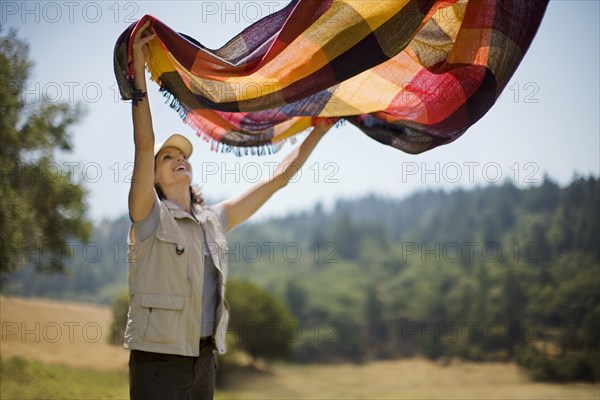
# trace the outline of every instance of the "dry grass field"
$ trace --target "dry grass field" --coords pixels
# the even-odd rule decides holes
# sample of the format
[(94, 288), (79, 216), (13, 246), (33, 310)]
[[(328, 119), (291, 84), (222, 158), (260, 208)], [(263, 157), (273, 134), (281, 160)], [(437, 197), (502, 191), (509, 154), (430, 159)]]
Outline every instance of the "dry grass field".
[(79, 368), (87, 367), (102, 370), (114, 370), (127, 371), (128, 352), (122, 347), (109, 345), (108, 341), (111, 313), (108, 308), (82, 304), (47, 300), (12, 298), (1, 296), (0, 301), (0, 312), (1, 330), (0, 353), (3, 358), (18, 356), (47, 363), (60, 363)]
[(288, 364), (274, 367), (271, 375), (241, 376), (235, 392), (227, 393), (226, 399), (414, 399), (564, 399), (600, 399), (599, 385), (580, 384), (562, 385), (530, 382), (514, 364), (500, 364), (456, 363), (446, 366), (426, 360), (412, 359), (408, 360), (374, 362), (364, 365), (338, 365), (300, 366)]
[[(218, 392), (217, 399), (454, 399), (600, 399), (599, 385), (583, 384), (561, 385), (531, 382), (514, 364), (502, 364), (457, 362), (446, 365), (419, 359), (374, 362), (363, 365), (303, 365), (273, 364), (267, 372), (240, 372), (230, 378), (237, 385)], [(15, 356), (42, 363), (27, 367), (31, 371), (39, 370), (44, 365), (62, 364), (87, 374), (97, 371), (100, 380), (115, 379), (105, 374), (115, 373), (118, 378), (114, 393), (102, 393), (101, 398), (125, 398), (126, 388), (127, 350), (107, 344), (111, 312), (106, 308), (53, 301), (0, 297), (0, 319), (2, 330), (0, 353), (3, 361)], [(88, 393), (94, 391), (89, 375), (79, 379), (90, 379), (90, 390), (81, 389), (61, 395), (61, 374), (69, 375), (58, 368), (52, 370), (53, 394), (48, 394), (46, 398), (86, 398), (98, 398), (99, 393)], [(40, 398), (25, 391), (20, 395), (18, 382), (13, 381), (0, 385), (0, 398)], [(4, 368), (13, 368), (21, 362), (4, 363)], [(74, 385), (65, 378), (64, 388)], [(24, 388), (30, 386), (28, 382), (22, 382)]]

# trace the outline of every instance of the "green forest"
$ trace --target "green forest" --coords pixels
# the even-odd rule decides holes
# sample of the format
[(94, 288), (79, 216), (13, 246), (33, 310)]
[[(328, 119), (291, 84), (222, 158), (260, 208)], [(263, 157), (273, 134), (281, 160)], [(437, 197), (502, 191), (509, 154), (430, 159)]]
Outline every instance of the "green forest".
[[(227, 289), (232, 311), (229, 339), (232, 345), (240, 347), (255, 357), (284, 356), (294, 362), (353, 362), (419, 356), (440, 360), (517, 361), (536, 379), (556, 381), (599, 381), (600, 373), (600, 184), (597, 177), (577, 178), (562, 188), (547, 177), (540, 185), (521, 188), (510, 183), (450, 191), (423, 191), (401, 200), (369, 196), (353, 200), (338, 200), (330, 210), (318, 205), (312, 210), (255, 223), (246, 223), (229, 234), (230, 282)], [(126, 217), (95, 225), (89, 242), (72, 241), (66, 274), (37, 275), (35, 265), (45, 256), (43, 251), (27, 252), (28, 265), (20, 271), (3, 277), (2, 290), (4, 294), (81, 300), (111, 305), (126, 289), (127, 275), (125, 238), (129, 223)], [(257, 337), (271, 339), (271, 346), (257, 346)]]

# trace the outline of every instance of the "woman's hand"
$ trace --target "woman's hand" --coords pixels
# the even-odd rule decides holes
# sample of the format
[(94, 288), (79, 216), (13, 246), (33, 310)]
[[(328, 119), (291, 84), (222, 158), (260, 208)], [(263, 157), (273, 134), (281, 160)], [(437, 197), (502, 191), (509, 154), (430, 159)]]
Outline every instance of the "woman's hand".
[(333, 119), (318, 119), (314, 121), (313, 120), (314, 126), (311, 132), (301, 145), (293, 150), (280, 162), (271, 179), (277, 186), (282, 187), (286, 186), (293, 177), (301, 168), (320, 140), (329, 130), (336, 121)]
[(325, 119), (316, 122), (314, 127), (309, 135), (300, 146), (293, 149), (279, 164), (272, 177), (258, 183), (245, 193), (224, 203), (228, 224), (225, 230), (229, 231), (250, 217), (255, 212), (278, 190), (284, 187), (294, 175), (301, 168), (320, 140), (324, 135), (332, 126), (335, 121)]
[(132, 47), (133, 47), (134, 66), (136, 73), (140, 71), (144, 72), (145, 66), (147, 60), (148, 52), (148, 43), (155, 38), (155, 34), (149, 29), (150, 21), (148, 20), (139, 29), (134, 36)]
[(320, 140), (331, 128), (337, 122), (337, 118), (316, 118), (314, 121), (314, 127), (309, 136), (314, 136)]

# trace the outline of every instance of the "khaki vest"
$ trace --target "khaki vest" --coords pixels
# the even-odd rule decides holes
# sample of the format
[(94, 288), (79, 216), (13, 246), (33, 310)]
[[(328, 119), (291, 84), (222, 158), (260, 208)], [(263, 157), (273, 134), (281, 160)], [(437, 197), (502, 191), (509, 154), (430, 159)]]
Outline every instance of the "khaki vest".
[(216, 324), (215, 339), (217, 349), (221, 354), (225, 353), (225, 337), (229, 316), (227, 303), (225, 299), (225, 285), (227, 273), (226, 242), (218, 217), (210, 208), (195, 206), (195, 212), (198, 222), (187, 213), (168, 201), (160, 201), (160, 218), (158, 228), (154, 234), (140, 243), (130, 244), (128, 253), (130, 306), (125, 336), (125, 348), (152, 352), (190, 356), (198, 356), (201, 329), (202, 293), (204, 274), (204, 250), (203, 229), (206, 234), (206, 241), (218, 272), (218, 292), (220, 296), (215, 317)]

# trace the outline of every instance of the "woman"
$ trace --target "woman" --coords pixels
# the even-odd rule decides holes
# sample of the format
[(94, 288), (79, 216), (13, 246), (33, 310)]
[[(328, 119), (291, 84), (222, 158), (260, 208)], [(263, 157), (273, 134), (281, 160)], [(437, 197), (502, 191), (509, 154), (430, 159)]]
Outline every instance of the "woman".
[(130, 306), (124, 345), (130, 349), (130, 395), (132, 399), (212, 399), (214, 390), (215, 372), (214, 348), (220, 353), (225, 353), (225, 335), (228, 317), (227, 305), (225, 301), (225, 284), (227, 271), (225, 233), (247, 219), (275, 192), (286, 185), (293, 174), (300, 168), (330, 125), (325, 124), (315, 127), (306, 140), (283, 160), (270, 179), (260, 182), (241, 196), (221, 203), (213, 207), (206, 207), (198, 193), (192, 187), (192, 169), (188, 159), (193, 151), (191, 143), (182, 135), (172, 135), (163, 144), (155, 145), (151, 115), (146, 93), (145, 67), (148, 42), (155, 37), (148, 29), (149, 21), (134, 35), (133, 50), (136, 85), (141, 95), (134, 103), (132, 114), (134, 128), (135, 158), (133, 177), (129, 195), (129, 210), (132, 226), (129, 235), (130, 248), (129, 265)]

